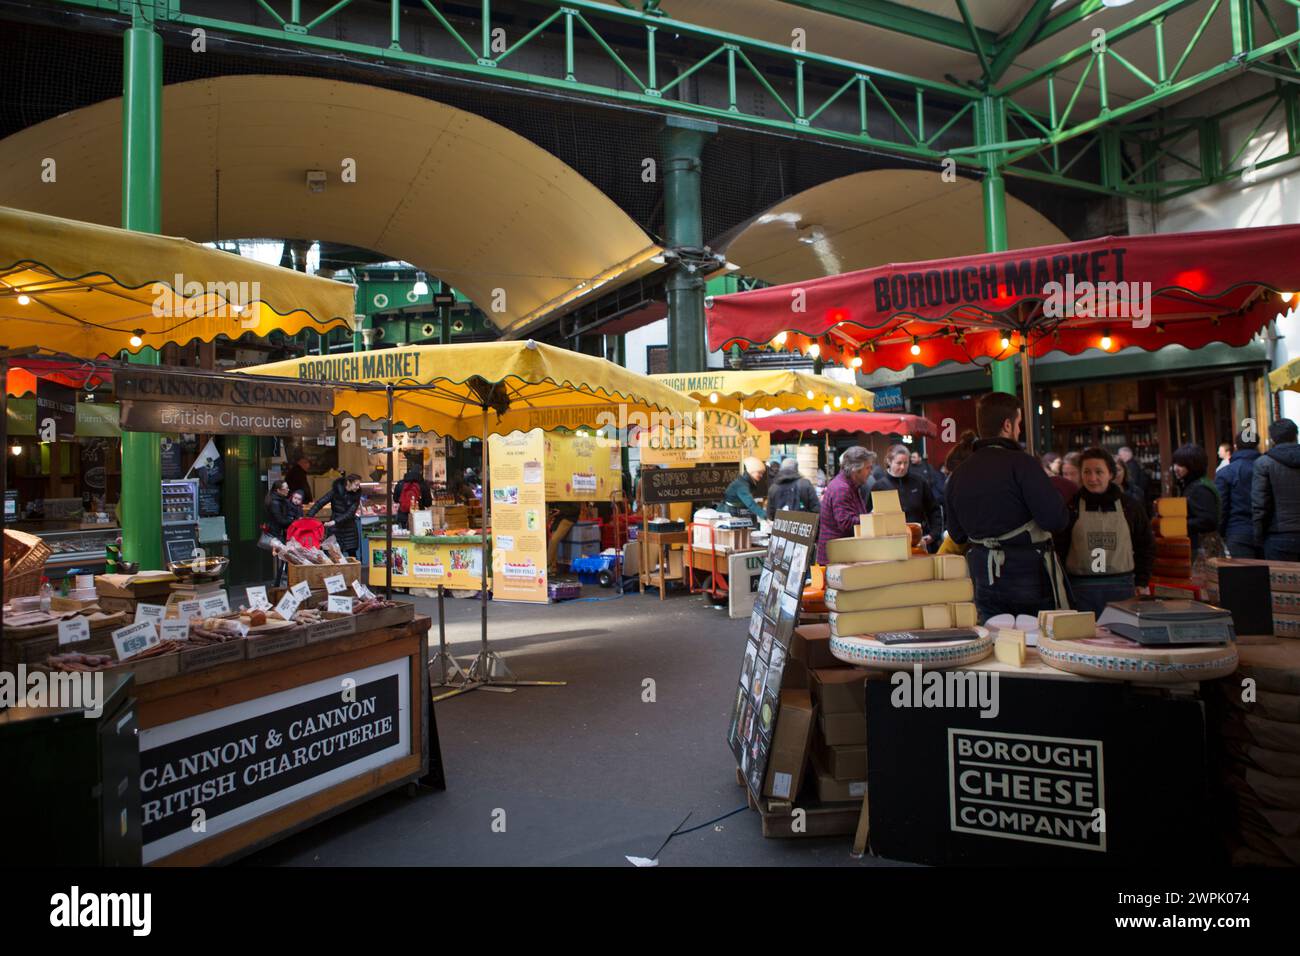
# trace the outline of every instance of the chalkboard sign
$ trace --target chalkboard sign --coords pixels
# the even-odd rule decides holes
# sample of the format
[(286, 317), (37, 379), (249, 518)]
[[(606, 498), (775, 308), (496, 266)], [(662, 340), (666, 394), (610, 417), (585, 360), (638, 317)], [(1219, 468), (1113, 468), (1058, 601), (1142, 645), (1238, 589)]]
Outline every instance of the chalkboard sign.
[(738, 471), (735, 466), (725, 465), (721, 466), (696, 466), (691, 468), (647, 469), (642, 471), (642, 495), (644, 504), (661, 504), (673, 502), (706, 501), (721, 502), (730, 483), (737, 477)]
[(169, 563), (174, 563), (192, 560), (194, 556), (193, 552), (198, 547), (196, 529), (196, 525), (181, 525), (163, 528), (165, 556)]

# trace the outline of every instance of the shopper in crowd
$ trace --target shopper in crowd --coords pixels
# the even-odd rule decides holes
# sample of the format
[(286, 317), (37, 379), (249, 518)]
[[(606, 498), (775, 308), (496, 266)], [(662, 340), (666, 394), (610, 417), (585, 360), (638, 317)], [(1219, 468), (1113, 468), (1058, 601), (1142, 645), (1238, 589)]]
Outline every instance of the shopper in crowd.
[(1260, 551), (1256, 541), (1252, 508), (1253, 478), (1255, 462), (1260, 456), (1257, 436), (1253, 430), (1238, 433), (1226, 467), (1221, 464), (1214, 478), (1221, 504), (1219, 531), (1228, 554), (1235, 558), (1259, 558)]
[(1187, 499), (1187, 525), (1193, 556), (1204, 547), (1208, 556), (1217, 556), (1221, 548), (1218, 532), (1221, 508), (1220, 495), (1213, 481), (1206, 477), (1207, 459), (1204, 448), (1195, 444), (1187, 444), (1178, 448), (1171, 457), (1177, 495)]
[(1061, 455), (1049, 451), (1041, 456), (1041, 461), (1045, 472), (1050, 476), (1056, 476), (1060, 474)]
[(432, 492), (429, 482), (422, 477), (420, 464), (413, 462), (408, 465), (405, 476), (393, 488), (393, 499), (398, 502), (400, 514), (408, 514), (412, 510), (428, 509), (432, 504)]
[(300, 455), (289, 470), (285, 478), (288, 484), (290, 491), (299, 490), (303, 493), (303, 501), (312, 501), (312, 490), (309, 479), (308, 470), (310, 466), (310, 460), (304, 455)]
[(946, 529), (949, 525), (946, 486), (953, 473), (973, 453), (977, 435), (973, 430), (965, 430), (959, 438), (957, 444), (952, 447), (940, 470), (943, 476), (945, 493), (940, 496), (941, 511), (944, 517), (945, 532), (937, 553), (965, 555), (968, 544), (957, 544)]
[(871, 484), (871, 491), (896, 490), (906, 519), (910, 523), (920, 524), (922, 529), (921, 543), (932, 553), (938, 546), (942, 536), (943, 522), (939, 501), (935, 498), (930, 482), (923, 476), (912, 472), (910, 451), (904, 446), (900, 444), (890, 447), (886, 455), (886, 475)]
[(1076, 490), (1081, 486), (1081, 478), (1079, 466), (1080, 452), (1072, 451), (1063, 456), (1060, 463), (1060, 476), (1071, 483)]
[(840, 471), (828, 483), (822, 498), (817, 547), (817, 563), (823, 565), (827, 563), (826, 545), (830, 540), (854, 536), (854, 528), (864, 510), (861, 490), (869, 481), (875, 456), (862, 446), (851, 446), (840, 455)]
[(1155, 554), (1155, 542), (1147, 515), (1140, 503), (1124, 493), (1116, 482), (1116, 463), (1108, 450), (1093, 446), (1080, 454), (1082, 486), (1068, 505), (1069, 523), (1064, 531), (1056, 535), (1057, 553), (1065, 563), (1075, 609), (1100, 615), (1108, 603), (1131, 598), (1148, 584)]
[[(282, 542), (286, 542), (286, 533), (289, 526), (303, 514), (301, 492), (291, 492), (287, 480), (281, 480), (274, 484), (265, 501), (265, 520), (263, 531)], [(279, 586), (285, 573), (285, 561), (276, 560), (275, 586)]]
[(759, 522), (767, 519), (767, 512), (756, 502), (755, 495), (762, 482), (766, 472), (766, 466), (762, 460), (755, 457), (746, 457), (743, 461), (739, 475), (730, 483), (725, 492), (723, 509), (734, 515), (750, 514)]
[(1256, 541), (1262, 548), (1264, 560), (1300, 561), (1300, 447), (1297, 443), (1297, 426), (1291, 419), (1278, 419), (1269, 426), (1270, 450), (1254, 462), (1252, 493), (1252, 513)]
[(1116, 458), (1115, 461), (1115, 473), (1114, 482), (1121, 492), (1131, 499), (1139, 504), (1142, 504), (1135, 492), (1128, 487), (1128, 478), (1126, 469), (1123, 463)]
[(910, 462), (909, 473), (921, 478), (932, 485), (933, 483), (933, 475), (935, 471), (920, 453), (917, 449), (910, 452)]
[(1226, 468), (1230, 463), (1233, 450), (1233, 444), (1228, 442), (1219, 443), (1218, 450), (1218, 461), (1216, 467), (1216, 474)]
[(362, 478), (354, 473), (336, 478), (330, 490), (312, 505), (307, 516), (314, 517), (327, 503), (331, 508), (331, 518), (324, 523), (327, 529), (331, 530), (344, 554), (357, 558), (360, 542), (360, 529), (358, 511), (361, 500), (360, 487)]
[(1118, 459), (1124, 466), (1126, 478), (1125, 490), (1142, 504), (1144, 509), (1148, 509), (1148, 490), (1149, 480), (1144, 468), (1135, 456), (1131, 447), (1122, 445), (1117, 451), (1116, 455)]
[(766, 510), (768, 519), (774, 518), (776, 513), (783, 510), (809, 512), (819, 512), (819, 504), (816, 492), (811, 482), (799, 474), (797, 459), (787, 458), (780, 464), (775, 478), (770, 484)]
[(970, 543), (966, 557), (975, 586), (975, 598), (981, 621), (1000, 613), (1034, 614), (1042, 610), (1068, 607), (1064, 576), (1055, 552), (1052, 535), (1066, 528), (1069, 518), (1065, 503), (1036, 459), (1022, 450), (1019, 443), (1023, 418), (1020, 400), (1004, 392), (991, 392), (980, 397), (975, 411), (979, 438), (971, 455), (955, 470), (946, 487), (948, 532), (956, 544)]
[(868, 513), (871, 508), (871, 498), (870, 493), (875, 482), (884, 476), (884, 471), (880, 464), (876, 452), (864, 448), (867, 458), (867, 462), (865, 472), (867, 477), (858, 487), (859, 496), (861, 500), (861, 513)]

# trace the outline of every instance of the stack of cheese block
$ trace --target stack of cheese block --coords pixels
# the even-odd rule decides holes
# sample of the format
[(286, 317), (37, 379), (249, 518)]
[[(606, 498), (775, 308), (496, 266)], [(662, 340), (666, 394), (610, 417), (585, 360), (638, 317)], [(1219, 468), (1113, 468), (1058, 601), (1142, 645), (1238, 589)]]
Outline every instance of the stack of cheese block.
[(1213, 604), (1219, 604), (1221, 596), (1219, 577), (1219, 568), (1227, 566), (1263, 566), (1268, 568), (1274, 635), (1283, 638), (1300, 638), (1300, 562), (1290, 562), (1250, 559), (1211, 558), (1207, 563), (1208, 570), (1205, 586), (1205, 599)]
[(975, 626), (977, 618), (972, 586), (964, 556), (913, 554), (907, 525), (899, 504), (897, 490), (872, 492), (873, 513), (861, 516), (856, 537), (831, 540), (827, 545), (828, 568), (825, 601), (830, 611), (831, 636), (849, 636), (891, 631)]
[[(1286, 640), (1267, 645), (1240, 646), (1238, 672), (1217, 683), (1223, 719), (1218, 723), (1223, 750), (1215, 764), (1223, 768), (1224, 820), (1233, 865), (1300, 866), (1300, 642)], [(1242, 693), (1247, 685), (1252, 692)]]
[(1189, 581), (1192, 573), (1192, 554), (1187, 525), (1187, 498), (1163, 497), (1156, 501), (1156, 515), (1151, 522), (1156, 541), (1156, 554), (1153, 569), (1153, 577), (1175, 581)]

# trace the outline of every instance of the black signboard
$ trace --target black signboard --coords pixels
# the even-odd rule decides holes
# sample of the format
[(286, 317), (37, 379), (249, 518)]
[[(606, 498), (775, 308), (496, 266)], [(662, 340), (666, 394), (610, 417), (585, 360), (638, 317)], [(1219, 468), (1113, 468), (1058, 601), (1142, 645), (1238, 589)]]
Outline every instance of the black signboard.
[(50, 441), (63, 437), (70, 438), (74, 436), (76, 431), (76, 411), (77, 395), (73, 389), (46, 379), (38, 379), (35, 412), (35, 434), (43, 441)]
[(198, 546), (197, 541), (197, 526), (192, 523), (163, 527), (163, 541), (166, 558), (169, 563), (174, 563), (191, 560), (195, 557), (194, 552)]
[(816, 546), (818, 515), (811, 513), (781, 511), (775, 517), (762, 572), (758, 582), (738, 687), (734, 701), (727, 739), (754, 797), (761, 797), (778, 711), (780, 686), (790, 643), (798, 619), (803, 587)]
[(739, 473), (734, 465), (714, 466), (701, 465), (688, 468), (677, 468), (643, 469), (642, 474), (642, 499), (645, 504), (658, 504), (695, 501), (721, 501), (725, 495), (726, 489)]
[(325, 433), (332, 426), (332, 417), (327, 412), (221, 405), (197, 405), (178, 402), (124, 400), (120, 404), (121, 428), (127, 431), (282, 436), (289, 435), (314, 437)]
[(282, 382), (267, 382), (237, 377), (225, 378), (199, 374), (155, 369), (149, 370), (133, 368), (116, 373), (114, 385), (117, 395), (121, 399), (189, 406), (199, 405), (224, 406), (242, 409), (281, 409), (297, 411), (327, 413), (333, 410), (334, 392), (332, 387), (307, 384), (287, 379)]

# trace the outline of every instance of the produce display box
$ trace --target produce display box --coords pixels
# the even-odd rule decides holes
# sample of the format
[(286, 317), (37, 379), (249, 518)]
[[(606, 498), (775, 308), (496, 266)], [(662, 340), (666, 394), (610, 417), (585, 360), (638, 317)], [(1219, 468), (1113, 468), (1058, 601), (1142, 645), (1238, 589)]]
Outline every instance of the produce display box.
[(247, 639), (236, 639), (224, 643), (186, 649), (179, 652), (179, 673), (185, 674), (225, 664), (244, 660), (247, 655)]
[(0, 665), (15, 666), (20, 663), (29, 665), (42, 662), (51, 654), (64, 652), (100, 653), (113, 650), (111, 634), (114, 629), (130, 624), (130, 618), (124, 615), (111, 615), (97, 624), (92, 623), (89, 640), (67, 644), (60, 648), (56, 623), (32, 628), (6, 628), (0, 640)]
[(296, 627), (294, 628), (271, 632), (259, 635), (251, 635), (242, 642), (247, 648), (246, 656), (250, 660), (304, 647), (306, 643), (307, 627)]
[(287, 579), (290, 587), (306, 581), (313, 590), (325, 588), (324, 579), (341, 573), (346, 584), (350, 586), (352, 582), (360, 579), (362, 565), (354, 559), (350, 559), (343, 565), (287, 565)]

